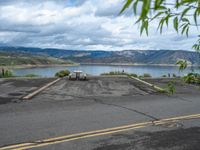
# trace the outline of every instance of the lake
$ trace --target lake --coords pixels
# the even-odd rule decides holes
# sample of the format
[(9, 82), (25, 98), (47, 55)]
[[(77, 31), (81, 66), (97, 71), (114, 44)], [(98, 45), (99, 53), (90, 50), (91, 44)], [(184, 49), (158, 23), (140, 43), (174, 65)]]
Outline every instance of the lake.
[[(115, 71), (120, 71), (124, 70), (125, 72), (139, 74), (137, 75), (141, 75), (145, 73), (149, 73), (150, 74), (154, 77), (159, 77), (163, 75), (167, 75), (168, 73), (173, 74), (173, 73), (180, 76), (181, 75), (183, 75), (189, 72), (191, 72), (191, 67), (188, 67), (187, 69), (180, 73), (178, 69), (178, 67), (172, 66), (133, 66), (115, 65), (82, 65), (78, 66), (61, 66), (49, 67), (33, 68), (13, 69), (12, 70), (15, 75), (20, 76), (28, 74), (36, 74), (42, 77), (53, 77), (57, 71), (67, 69), (71, 71), (77, 70), (81, 70), (86, 73), (93, 75), (99, 75), (106, 72)], [(193, 69), (199, 73), (200, 73), (200, 69), (196, 68)]]

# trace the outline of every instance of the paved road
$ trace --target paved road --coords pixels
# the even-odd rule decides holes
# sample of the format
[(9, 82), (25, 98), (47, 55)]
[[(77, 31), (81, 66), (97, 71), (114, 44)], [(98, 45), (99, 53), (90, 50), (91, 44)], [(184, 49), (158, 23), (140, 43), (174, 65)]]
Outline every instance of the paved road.
[[(176, 82), (177, 93), (171, 97), (157, 92), (153, 89), (146, 86), (132, 79), (126, 78), (109, 78), (97, 77), (87, 81), (69, 81), (64, 79), (59, 82), (35, 97), (29, 101), (24, 101), (17, 103), (9, 103), (0, 105), (0, 147), (18, 143), (33, 144), (40, 145), (35, 147), (27, 146), (21, 146), (27, 149), (62, 149), (72, 150), (76, 149), (109, 150), (132, 149), (138, 150), (149, 149), (163, 150), (196, 149), (200, 148), (200, 123), (199, 119), (200, 115), (200, 101), (199, 99), (200, 93), (199, 89), (193, 86), (183, 84), (179, 81)], [(84, 138), (78, 134), (78, 138), (65, 140), (59, 138), (72, 134), (99, 130), (108, 128), (110, 133), (103, 133), (88, 135)], [(179, 116), (186, 116), (179, 120), (172, 120), (166, 123), (161, 122), (158, 125), (152, 124), (161, 119), (166, 118), (178, 117)], [(120, 128), (121, 132), (116, 131), (116, 134), (111, 128), (125, 125), (132, 125), (132, 130), (128, 129)], [(60, 142), (51, 141), (44, 143), (37, 141), (57, 137)], [(165, 80), (149, 80), (149, 82), (156, 83), (159, 81), (160, 86), (164, 86)], [(140, 123), (147, 123), (150, 122), (150, 124), (139, 126), (134, 126)], [(198, 114), (196, 117), (194, 114)]]

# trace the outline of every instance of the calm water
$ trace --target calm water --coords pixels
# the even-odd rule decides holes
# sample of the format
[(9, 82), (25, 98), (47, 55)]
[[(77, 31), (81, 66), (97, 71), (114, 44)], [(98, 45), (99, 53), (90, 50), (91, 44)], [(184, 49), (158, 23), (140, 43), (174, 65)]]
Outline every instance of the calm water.
[[(183, 75), (189, 72), (191, 72), (191, 68), (187, 68), (183, 73), (179, 73), (178, 68), (179, 67), (163, 66), (124, 66), (100, 65), (82, 65), (78, 66), (70, 66), (66, 67), (60, 66), (53, 67), (37, 68), (33, 68), (17, 69), (13, 69), (13, 73), (18, 76), (29, 74), (36, 74), (43, 77), (53, 77), (57, 71), (67, 69), (71, 71), (76, 70), (81, 70), (85, 72), (86, 73), (93, 75), (99, 75), (102, 73), (113, 71), (120, 71), (124, 70), (126, 72), (131, 73), (135, 73), (139, 75), (141, 75), (145, 73), (149, 73), (150, 74), (154, 77), (159, 77), (163, 75), (167, 75), (169, 73), (173, 74), (174, 73), (177, 75)], [(200, 69), (194, 67), (195, 71), (200, 72)]]

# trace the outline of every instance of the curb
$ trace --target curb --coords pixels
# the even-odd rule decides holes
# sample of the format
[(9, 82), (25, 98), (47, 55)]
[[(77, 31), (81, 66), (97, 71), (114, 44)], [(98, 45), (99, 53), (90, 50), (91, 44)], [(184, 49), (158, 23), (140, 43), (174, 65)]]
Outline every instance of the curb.
[(100, 75), (100, 77), (127, 77), (127, 75)]
[(28, 100), (32, 98), (44, 90), (57, 82), (61, 80), (61, 78), (59, 78), (47, 84), (33, 92), (27, 95), (22, 98), (24, 100)]
[(142, 83), (151, 87), (160, 92), (166, 92), (166, 90), (160, 87), (150, 83), (142, 80), (138, 78), (134, 77), (131, 76), (130, 78), (134, 79)]

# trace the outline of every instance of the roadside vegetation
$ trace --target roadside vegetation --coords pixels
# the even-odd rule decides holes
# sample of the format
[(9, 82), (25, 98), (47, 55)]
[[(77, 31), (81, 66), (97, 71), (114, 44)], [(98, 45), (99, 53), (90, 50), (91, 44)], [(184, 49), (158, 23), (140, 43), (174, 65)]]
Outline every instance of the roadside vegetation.
[(196, 51), (200, 51), (200, 36), (198, 30), (198, 25), (199, 27), (198, 21), (200, 14), (200, 4), (199, 0), (173, 0), (175, 1), (167, 0), (142, 0), (144, 1), (138, 0), (125, 0), (125, 2), (120, 12), (120, 14), (125, 13), (125, 10), (130, 9), (132, 10), (132, 13), (136, 20), (135, 24), (139, 24), (140, 28), (140, 33), (141, 35), (144, 31), (145, 32), (147, 36), (149, 34), (148, 30), (150, 25), (157, 25), (157, 28), (160, 32), (160, 34), (167, 29), (168, 26), (172, 26), (177, 33), (178, 34), (186, 35), (188, 37), (191, 30), (189, 29), (192, 27), (196, 27), (197, 35), (196, 37), (197, 39), (192, 48), (196, 50)]
[(190, 73), (189, 73), (186, 75), (182, 77), (182, 80), (187, 83), (192, 84), (200, 85), (200, 74), (192, 72)]
[(148, 73), (144, 73), (143, 76), (139, 76), (142, 77), (147, 78), (151, 78), (152, 76)]
[(4, 78), (15, 77), (29, 77), (27, 78), (40, 77), (38, 75), (34, 74), (28, 74), (21, 76), (16, 76), (12, 73), (13, 72), (7, 69), (2, 68), (0, 72), (0, 78)]
[(13, 77), (13, 73), (9, 70), (2, 68), (0, 74), (0, 78), (6, 78)]
[(61, 78), (69, 75), (70, 73), (70, 71), (68, 70), (62, 70), (60, 71), (55, 74), (55, 77), (61, 77)]
[(172, 77), (174, 78), (179, 77), (181, 76), (177, 76), (174, 72), (173, 74), (168, 73), (167, 75), (165, 74), (160, 77), (168, 78), (167, 77), (169, 78)]
[[(123, 71), (111, 71), (109, 72), (100, 74), (103, 75), (130, 75), (130, 74)], [(136, 74), (136, 76), (137, 76), (137, 75)]]
[[(157, 23), (157, 28), (159, 31), (161, 35), (164, 30), (165, 30), (171, 25), (177, 33), (177, 34), (186, 35), (188, 38), (190, 31), (190, 27), (196, 27), (197, 32), (197, 40), (192, 47), (197, 53), (200, 52), (200, 36), (198, 30), (198, 26), (200, 26), (198, 22), (198, 19), (200, 15), (200, 4), (199, 0), (176, 0), (172, 1), (168, 0), (142, 0), (144, 1), (138, 0), (125, 0), (125, 2), (120, 12), (120, 14), (125, 13), (126, 9), (131, 9), (133, 15), (136, 19), (136, 24), (139, 24), (140, 28), (140, 33), (141, 35), (144, 31), (148, 37), (149, 32), (148, 29), (149, 29), (149, 25), (156, 25), (156, 21)], [(200, 76), (198, 73), (191, 72), (185, 76), (181, 78), (187, 83), (199, 84)], [(179, 65), (179, 71), (182, 71), (187, 68), (187, 61), (185, 60), (180, 60), (175, 64)], [(172, 94), (176, 91), (172, 82), (168, 82), (167, 87), (168, 91)]]
[(110, 76), (115, 75), (124, 75), (129, 76), (138, 77), (138, 75), (133, 73), (129, 73), (122, 71), (112, 71), (107, 73), (103, 73), (100, 75), (110, 75), (108, 76), (112, 75)]
[(174, 82), (170, 81), (172, 82), (170, 82), (166, 85), (165, 90), (168, 94), (169, 96), (173, 95), (176, 91), (176, 89), (174, 85)]
[(134, 73), (129, 73), (122, 71), (112, 71), (107, 73), (103, 73), (100, 75), (110, 75), (108, 76), (112, 75), (110, 76), (115, 75), (125, 75), (129, 77), (145, 78), (151, 78), (152, 77), (151, 74), (147, 73), (145, 73), (142, 75), (138, 75)]
[[(200, 85), (200, 74), (199, 73), (195, 73), (195, 72), (193, 69), (191, 72), (184, 76), (182, 78), (183, 81), (190, 84), (195, 84)], [(188, 65), (186, 60), (179, 60), (180, 61), (177, 61), (178, 66), (179, 64), (179, 70), (180, 72), (186, 69)]]

